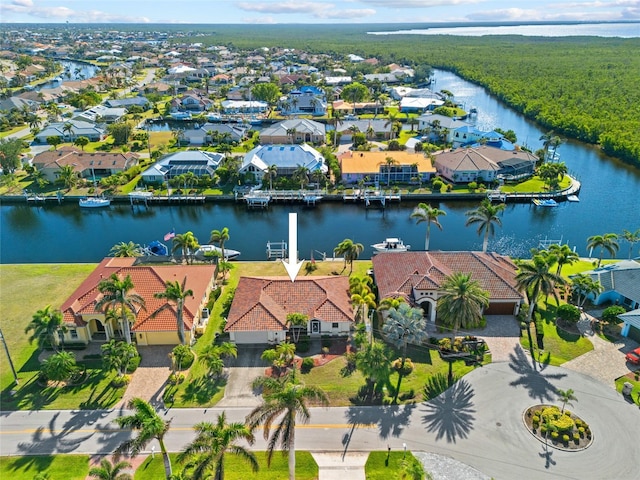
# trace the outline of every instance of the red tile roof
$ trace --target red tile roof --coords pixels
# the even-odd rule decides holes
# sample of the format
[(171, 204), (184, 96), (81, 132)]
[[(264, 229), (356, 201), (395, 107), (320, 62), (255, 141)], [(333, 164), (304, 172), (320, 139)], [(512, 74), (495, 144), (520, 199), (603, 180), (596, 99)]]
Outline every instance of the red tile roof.
[[(176, 331), (176, 308), (165, 300), (155, 298), (153, 294), (163, 292), (167, 281), (182, 281), (187, 278), (185, 288), (193, 290), (193, 295), (185, 300), (183, 319), (187, 331), (192, 329), (195, 316), (208, 287), (213, 279), (215, 266), (183, 266), (179, 265), (161, 266), (140, 265), (134, 266), (135, 258), (117, 258), (107, 257), (98, 266), (63, 304), (61, 308), (65, 323), (83, 326), (87, 324), (77, 315), (96, 313), (95, 304), (103, 297), (97, 288), (100, 281), (108, 278), (114, 273), (123, 278), (130, 274), (134, 287), (133, 292), (145, 299), (146, 309), (137, 311), (132, 331)], [(161, 307), (163, 310), (151, 318)]]
[(373, 257), (373, 269), (380, 298), (392, 297), (400, 293), (410, 297), (414, 288), (421, 290), (438, 290), (446, 277), (458, 272), (471, 273), (472, 279), (478, 281), (483, 289), (489, 292), (491, 300), (518, 300), (523, 297), (517, 289), (515, 277), (517, 268), (510, 258), (496, 253), (442, 251), (417, 252), (387, 253), (380, 253)]
[(286, 330), (286, 316), (291, 313), (303, 313), (311, 319), (316, 319), (327, 322), (353, 322), (354, 314), (350, 301), (348, 277), (338, 276), (298, 278), (292, 283), (288, 277), (242, 277), (237, 287), (226, 325), (225, 331), (245, 331)]

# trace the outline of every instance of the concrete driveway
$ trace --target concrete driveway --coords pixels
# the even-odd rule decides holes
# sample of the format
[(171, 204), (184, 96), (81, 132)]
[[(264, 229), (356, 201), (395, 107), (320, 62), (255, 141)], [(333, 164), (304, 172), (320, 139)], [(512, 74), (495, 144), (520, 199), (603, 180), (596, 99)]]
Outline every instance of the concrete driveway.
[(250, 346), (238, 346), (238, 358), (232, 359), (228, 362), (228, 378), (224, 398), (215, 406), (220, 407), (253, 407), (259, 405), (261, 401), (260, 395), (254, 392), (251, 386), (252, 382), (259, 376), (264, 375), (267, 364), (261, 360), (260, 356), (267, 346), (254, 347)]

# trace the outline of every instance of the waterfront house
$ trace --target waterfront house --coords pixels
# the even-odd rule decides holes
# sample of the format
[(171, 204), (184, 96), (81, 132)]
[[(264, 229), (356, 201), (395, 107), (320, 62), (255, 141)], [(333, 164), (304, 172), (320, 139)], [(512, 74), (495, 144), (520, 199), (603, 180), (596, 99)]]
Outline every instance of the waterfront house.
[(253, 100), (226, 100), (220, 103), (224, 113), (229, 114), (258, 114), (266, 112), (270, 106), (266, 102)]
[(523, 178), (534, 173), (537, 158), (529, 152), (518, 150), (509, 151), (485, 145), (471, 148), (459, 148), (455, 150), (435, 155), (435, 167), (439, 175), (448, 180), (455, 183), (482, 182), (492, 182), (500, 177), (509, 178)]
[[(54, 136), (59, 138), (63, 142), (72, 142), (81, 136), (87, 137), (91, 141), (102, 141), (106, 135), (106, 131), (103, 125), (79, 120), (67, 120), (69, 121), (51, 123), (43, 128), (34, 138), (34, 143), (47, 144), (46, 137)], [(65, 130), (67, 124), (70, 124), (72, 128), (66, 131)]]
[(299, 277), (293, 282), (287, 277), (240, 277), (224, 330), (229, 335), (232, 342), (239, 344), (276, 344), (285, 341), (289, 328), (287, 324), (287, 314), (300, 313), (308, 316), (308, 323), (304, 333), (317, 337), (321, 335), (348, 335), (355, 319), (353, 308), (350, 303), (349, 284), (348, 278), (344, 276), (328, 276), (326, 277)]
[(74, 115), (73, 120), (95, 123), (114, 123), (123, 119), (127, 112), (126, 108), (122, 107), (110, 107), (103, 105), (96, 105), (80, 113)]
[(489, 292), (489, 306), (484, 310), (483, 315), (517, 315), (525, 297), (517, 290), (515, 277), (517, 272), (517, 267), (509, 257), (493, 253), (462, 251), (413, 251), (409, 252), (380, 253), (372, 257), (375, 282), (378, 289), (379, 299), (401, 297), (405, 298), (411, 304), (422, 307), (428, 320), (435, 321), (437, 314), (437, 300), (442, 295), (441, 286), (447, 277), (457, 272), (470, 273), (472, 279), (478, 282), (483, 289)]
[(318, 170), (325, 174), (329, 171), (325, 163), (325, 159), (319, 152), (309, 145), (305, 144), (294, 144), (280, 145), (276, 144), (274, 145), (261, 145), (253, 149), (246, 154), (239, 170), (240, 174), (253, 174), (255, 182), (261, 182), (263, 177), (267, 174), (268, 168), (272, 165), (277, 166), (277, 175), (280, 177), (292, 176), (299, 167), (304, 167), (310, 172)]
[(146, 111), (150, 108), (150, 103), (146, 97), (142, 96), (137, 96), (133, 97), (119, 99), (109, 99), (105, 101), (105, 106), (113, 108), (123, 108), (128, 109), (135, 106), (139, 107)]
[(248, 127), (241, 124), (217, 123), (206, 123), (198, 128), (192, 128), (184, 130), (182, 134), (183, 138), (180, 144), (192, 146), (200, 146), (218, 143), (216, 134), (221, 138), (223, 143), (241, 142), (245, 137)]
[(78, 176), (89, 180), (100, 179), (126, 170), (138, 164), (138, 155), (130, 152), (85, 152), (73, 147), (65, 147), (57, 150), (50, 150), (39, 153), (32, 159), (32, 165), (40, 171), (48, 181), (54, 182), (58, 179), (61, 167), (71, 165)]
[(214, 102), (208, 98), (202, 95), (192, 94), (186, 94), (180, 97), (172, 99), (170, 103), (170, 108), (172, 113), (185, 111), (190, 112), (202, 112), (213, 108)]
[[(405, 151), (355, 151), (348, 150), (338, 157), (341, 169), (341, 179), (343, 184), (356, 184), (362, 180), (368, 184), (411, 183), (416, 184), (429, 181), (436, 171), (429, 158), (421, 153), (413, 153)], [(387, 164), (387, 158), (393, 159), (393, 163)]]
[(425, 130), (430, 132), (429, 138), (436, 138), (447, 143), (453, 143), (453, 132), (457, 129), (469, 125), (469, 124), (455, 118), (437, 114), (428, 113), (418, 117), (418, 130), (422, 131)]
[(142, 183), (151, 184), (163, 183), (177, 176), (190, 172), (199, 177), (205, 175), (213, 176), (224, 155), (216, 152), (212, 152), (197, 150), (188, 150), (173, 153), (165, 156), (155, 163), (141, 174)]
[(366, 120), (348, 119), (345, 117), (335, 125), (336, 130), (341, 134), (341, 140), (344, 142), (348, 142), (352, 141), (353, 133), (358, 132), (364, 133), (368, 140), (381, 141), (390, 139), (392, 134), (392, 125), (387, 119), (370, 119)]
[(140, 308), (134, 312), (130, 330), (133, 338), (138, 345), (175, 345), (179, 344), (175, 306), (162, 299), (155, 298), (154, 294), (164, 292), (166, 282), (173, 281), (181, 282), (186, 279), (185, 290), (193, 290), (193, 295), (186, 297), (183, 312), (184, 330), (187, 344), (192, 344), (195, 340), (195, 334), (204, 332), (210, 314), (206, 308), (210, 292), (214, 285), (215, 265), (146, 265), (137, 263), (137, 258), (108, 257), (102, 260), (96, 268), (62, 305), (63, 320), (67, 330), (64, 334), (64, 343), (106, 342), (114, 338), (120, 340), (124, 339), (124, 330), (120, 316), (112, 317), (94, 307), (104, 297), (97, 288), (100, 282), (115, 274), (121, 279), (130, 276), (134, 287), (132, 292), (142, 297), (145, 302), (145, 309)]
[(260, 133), (260, 144), (299, 143), (325, 144), (326, 139), (326, 128), (325, 124), (306, 119), (292, 119), (279, 122), (263, 129)]
[(325, 94), (323, 90), (314, 86), (304, 86), (299, 89), (291, 91), (288, 96), (284, 97), (279, 103), (280, 109), (282, 115), (292, 115), (303, 114), (317, 116), (325, 115), (327, 110), (327, 103)]

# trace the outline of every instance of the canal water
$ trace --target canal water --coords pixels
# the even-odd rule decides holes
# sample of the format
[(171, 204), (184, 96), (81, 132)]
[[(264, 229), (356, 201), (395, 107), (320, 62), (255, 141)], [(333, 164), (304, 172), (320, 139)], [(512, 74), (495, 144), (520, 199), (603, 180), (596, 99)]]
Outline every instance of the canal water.
[[(334, 246), (347, 237), (366, 246), (361, 258), (369, 258), (373, 252), (370, 245), (391, 237), (400, 237), (416, 251), (424, 248), (425, 224), (416, 225), (409, 216), (416, 203), (403, 199), (402, 203), (392, 205), (383, 210), (365, 208), (361, 205), (326, 203), (310, 208), (300, 206), (274, 205), (267, 210), (249, 211), (241, 204), (225, 203), (185, 206), (131, 207), (127, 204), (113, 205), (107, 210), (82, 211), (76, 204), (36, 206), (2, 204), (0, 208), (0, 263), (96, 262), (107, 255), (111, 246), (123, 240), (143, 244), (159, 239), (174, 228), (177, 233), (192, 231), (202, 244), (208, 242), (211, 230), (228, 227), (230, 232), (229, 248), (241, 251), (240, 260), (265, 260), (267, 241), (286, 241), (288, 237), (288, 212), (298, 212), (298, 243), (300, 259), (321, 258), (323, 253), (331, 257)], [(555, 208), (543, 208), (528, 204), (509, 204), (502, 217), (503, 228), (496, 228), (496, 235), (490, 242), (488, 249), (513, 256), (524, 256), (543, 239), (563, 240), (582, 255), (587, 256), (586, 241), (588, 236), (640, 228), (640, 171), (604, 155), (596, 148), (576, 142), (566, 142), (558, 148), (561, 159), (582, 183), (579, 203), (564, 202)], [(457, 101), (478, 108), (477, 125), (487, 129), (498, 128), (515, 130), (519, 142), (534, 150), (542, 147), (540, 137), (544, 132), (517, 113), (507, 108), (480, 88), (448, 72), (436, 71), (436, 90), (446, 89), (453, 92)], [(465, 212), (476, 207), (476, 203), (449, 201), (432, 204), (448, 213), (440, 218), (443, 229), (431, 228), (431, 249), (450, 250), (480, 249), (482, 243), (474, 228), (465, 226)], [(619, 257), (627, 257), (628, 246), (621, 240)]]

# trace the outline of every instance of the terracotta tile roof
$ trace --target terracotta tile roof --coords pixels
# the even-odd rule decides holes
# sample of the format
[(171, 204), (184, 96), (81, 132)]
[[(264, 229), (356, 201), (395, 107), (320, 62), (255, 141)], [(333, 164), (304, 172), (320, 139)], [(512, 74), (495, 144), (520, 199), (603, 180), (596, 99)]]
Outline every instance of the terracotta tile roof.
[[(109, 258), (104, 259), (98, 266), (63, 304), (61, 308), (65, 323), (80, 326), (87, 324), (77, 315), (96, 313), (95, 304), (103, 297), (97, 287), (100, 281), (108, 278), (115, 272), (121, 279), (130, 274), (134, 287), (134, 292), (145, 299), (146, 310), (141, 309), (137, 312), (132, 331), (176, 331), (176, 308), (163, 299), (154, 298), (155, 293), (164, 292), (166, 281), (175, 281), (182, 282), (187, 277), (185, 288), (193, 290), (193, 296), (187, 298), (184, 305), (183, 318), (186, 332), (191, 330), (200, 305), (214, 274), (215, 266), (182, 266), (178, 265), (164, 266), (152, 266), (146, 265), (134, 266), (135, 258)], [(152, 314), (162, 308), (163, 309), (152, 318)]]
[(115, 170), (123, 170), (127, 169), (136, 163), (138, 155), (134, 153), (106, 152), (85, 152), (73, 147), (66, 147), (52, 151), (45, 151), (38, 154), (33, 158), (33, 164), (39, 168), (58, 168), (69, 165), (73, 166), (78, 173), (93, 167)]
[(489, 292), (491, 300), (519, 300), (523, 296), (517, 291), (515, 276), (518, 269), (509, 257), (493, 253), (443, 251), (417, 252), (381, 253), (373, 257), (373, 267), (380, 298), (392, 297), (398, 292), (411, 296), (413, 288), (424, 290), (438, 290), (446, 277), (458, 272), (471, 273), (472, 279), (478, 281), (483, 288)]
[(348, 277), (313, 277), (298, 279), (292, 283), (288, 277), (242, 277), (239, 282), (229, 314), (225, 331), (286, 330), (286, 316), (291, 313), (303, 313), (311, 319), (316, 319), (327, 322), (350, 322), (354, 320), (353, 308), (350, 303)]
[(419, 172), (423, 173), (428, 172), (435, 172), (436, 170), (432, 164), (431, 160), (421, 153), (412, 153), (405, 151), (390, 151), (387, 150), (378, 152), (359, 152), (347, 151), (339, 156), (342, 174), (353, 173), (386, 171), (385, 163), (387, 157), (391, 157), (397, 162), (397, 166), (410, 166), (416, 164)]

